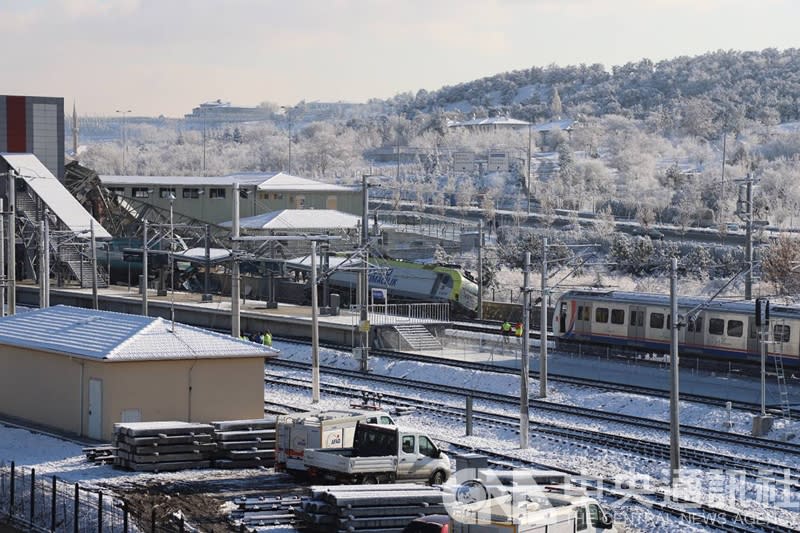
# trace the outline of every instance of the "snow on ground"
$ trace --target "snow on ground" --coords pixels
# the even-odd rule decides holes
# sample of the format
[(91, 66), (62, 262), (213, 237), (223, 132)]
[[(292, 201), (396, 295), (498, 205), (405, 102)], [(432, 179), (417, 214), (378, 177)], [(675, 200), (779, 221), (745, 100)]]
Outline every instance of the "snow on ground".
[[(478, 424), (472, 437), (464, 437), (463, 422), (437, 416), (432, 423), (430, 414), (416, 413), (400, 418), (401, 424), (425, 431), (434, 437), (535, 461), (549, 466), (579, 471), (588, 476), (616, 477), (617, 481), (645, 488), (668, 489), (668, 465), (661, 461), (652, 461), (614, 450), (533, 437), (529, 450), (519, 450), (518, 434), (510, 430), (489, 429)], [(55, 475), (69, 482), (78, 482), (88, 487), (112, 487), (126, 485), (231, 479), (229, 470), (193, 470), (169, 473), (132, 473), (88, 462), (81, 451), (82, 445), (0, 424), (0, 461), (15, 461), (17, 465), (35, 467), (39, 475)], [(753, 516), (784, 521), (800, 529), (797, 494), (793, 492), (788, 502), (782, 502), (783, 492), (779, 486), (762, 487), (752, 481), (741, 481), (729, 472), (710, 472), (684, 467), (681, 495), (691, 500), (720, 503)], [(369, 364), (375, 373), (515, 395), (519, 389), (518, 378), (511, 374), (491, 374), (464, 369), (373, 357)], [(669, 400), (551, 383), (550, 401), (666, 420), (669, 413)], [(704, 528), (670, 518), (640, 505), (625, 504), (613, 507), (617, 520), (625, 524), (628, 531), (708, 531)], [(719, 429), (729, 416), (725, 410), (682, 401), (681, 418), (683, 424)], [(594, 425), (584, 420), (540, 413), (532, 409), (531, 414), (534, 420), (616, 432), (651, 440), (664, 440), (652, 431), (610, 426), (599, 422)], [(265, 395), (268, 400), (302, 408), (311, 408), (310, 393), (286, 386), (269, 385)], [(356, 369), (358, 364), (349, 353), (320, 349), (321, 364)], [(310, 360), (310, 346), (276, 342), (284, 359)], [(684, 437), (682, 445), (730, 454), (737, 454), (737, 446), (714, 444)], [(750, 414), (733, 411), (734, 432), (749, 432)], [(348, 406), (351, 400), (323, 394), (322, 401), (315, 407), (340, 408)], [(476, 409), (514, 414), (514, 409), (498, 403), (475, 401)], [(426, 398), (461, 407), (464, 399), (445, 394), (424, 393)], [(759, 459), (786, 463), (788, 459), (763, 451)], [(239, 470), (237, 477), (265, 476), (264, 470)], [(793, 422), (785, 429), (800, 434), (800, 424)], [(354, 389), (363, 386), (356, 380), (346, 380)], [(275, 533), (293, 530), (284, 527), (275, 529)], [(531, 390), (536, 391), (536, 382), (532, 379)], [(284, 375), (292, 375), (292, 371), (280, 371)], [(388, 387), (395, 392), (403, 389)], [(268, 367), (270, 373), (279, 371)]]
[[(600, 451), (595, 447), (548, 439), (533, 439), (529, 450), (519, 451), (518, 438), (515, 432), (477, 429), (473, 437), (464, 437), (463, 422), (439, 417), (431, 424), (430, 415), (421, 413), (403, 417), (399, 423), (426, 431), (436, 438), (455, 441), (464, 445), (504, 453), (539, 462), (552, 467), (578, 471), (587, 476), (613, 477), (620, 483), (665, 490), (669, 489), (669, 461), (645, 460), (640, 457), (610, 449)], [(780, 520), (800, 529), (798, 493), (786, 496), (783, 487), (742, 478), (732, 471), (704, 471), (684, 465), (683, 472), (684, 482), (678, 495), (692, 501), (718, 505), (770, 520)], [(491, 374), (472, 370), (372, 357), (369, 365), (373, 373), (513, 395), (518, 394), (519, 380), (514, 374)], [(548, 401), (662, 420), (669, 419), (669, 400), (560, 384), (553, 384)], [(541, 414), (532, 408), (531, 419), (590, 429), (609, 431), (641, 439), (668, 442), (664, 433), (622, 425), (617, 426), (598, 421), (595, 425), (575, 421), (575, 417)], [(682, 438), (682, 446), (731, 455), (744, 455), (777, 464), (794, 465), (795, 458), (772, 452), (755, 452), (749, 448), (743, 452), (740, 445), (714, 443), (695, 438)], [(729, 419), (727, 410), (689, 402), (681, 402), (681, 424), (718, 429)], [(627, 524), (643, 531), (664, 530), (655, 524), (665, 518), (659, 513), (643, 512), (641, 506), (626, 505), (614, 510)], [(309, 393), (289, 387), (269, 387), (267, 398), (290, 405), (310, 407)], [(321, 364), (353, 369), (359, 365), (348, 353), (322, 349), (320, 355)], [(751, 413), (731, 411), (732, 430), (746, 435), (750, 429)], [(285, 344), (279, 347), (284, 358), (308, 361), (310, 351), (304, 346)], [(424, 392), (424, 399), (437, 401), (444, 405), (463, 407), (463, 398)], [(475, 408), (515, 414), (514, 408), (483, 402), (475, 402)], [(326, 375), (325, 380), (362, 388), (364, 383), (357, 379), (337, 379)], [(322, 407), (344, 407), (350, 400), (330, 398), (323, 400)], [(792, 422), (784, 427), (782, 432), (773, 431), (774, 436), (800, 430), (800, 423)], [(401, 392), (402, 387), (385, 387), (372, 384), (369, 388), (377, 392)], [(304, 372), (269, 369), (271, 373), (302, 376)], [(682, 522), (679, 530), (690, 531), (690, 527)], [(535, 391), (538, 383), (532, 379), (531, 390)]]

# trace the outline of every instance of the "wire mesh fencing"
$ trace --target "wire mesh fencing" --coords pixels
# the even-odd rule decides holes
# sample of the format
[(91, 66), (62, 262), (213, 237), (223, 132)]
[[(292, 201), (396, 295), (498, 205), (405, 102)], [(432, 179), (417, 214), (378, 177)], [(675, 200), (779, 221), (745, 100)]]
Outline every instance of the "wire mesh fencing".
[(16, 466), (14, 462), (0, 463), (0, 522), (5, 521), (31, 531), (77, 533), (180, 533), (189, 529), (182, 516), (159, 516), (154, 508), (151, 513), (135, 514), (124, 500), (95, 489), (85, 488), (76, 483), (70, 483), (53, 476), (37, 476), (35, 469)]

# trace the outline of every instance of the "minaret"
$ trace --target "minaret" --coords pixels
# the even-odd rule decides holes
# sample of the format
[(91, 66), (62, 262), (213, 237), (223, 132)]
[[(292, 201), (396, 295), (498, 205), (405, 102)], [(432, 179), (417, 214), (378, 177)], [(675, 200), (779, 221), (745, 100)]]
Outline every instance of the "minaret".
[(73, 151), (74, 155), (77, 161), (78, 155), (78, 125), (77, 120), (76, 105), (74, 100), (73, 102), (72, 128)]

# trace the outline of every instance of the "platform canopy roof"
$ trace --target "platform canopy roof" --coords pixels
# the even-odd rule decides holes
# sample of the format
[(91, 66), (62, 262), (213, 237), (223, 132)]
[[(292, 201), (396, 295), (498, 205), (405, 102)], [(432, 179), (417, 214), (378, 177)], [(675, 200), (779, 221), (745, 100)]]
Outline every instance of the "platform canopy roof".
[(91, 222), (93, 221), (96, 239), (109, 239), (113, 238), (102, 226), (78, 201), (66, 188), (34, 154), (26, 153), (0, 153), (0, 157), (4, 160), (44, 203), (53, 214), (71, 231), (77, 235), (88, 239)]
[(269, 173), (241, 173), (222, 176), (133, 176), (99, 175), (102, 185), (109, 187), (129, 185), (133, 186), (166, 187), (178, 186), (185, 187), (232, 187), (236, 182), (242, 186), (255, 187), (259, 190), (270, 191), (325, 191), (338, 192), (361, 190), (349, 187), (317, 181), (292, 175), (282, 172), (273, 172)]
[(179, 323), (174, 323), (174, 331), (171, 322), (159, 317), (148, 317), (59, 305), (0, 318), (0, 345), (7, 345), (108, 362), (256, 357), (273, 357), (279, 352), (275, 349), (245, 340)]
[[(240, 219), (240, 228), (251, 230), (278, 230), (283, 231), (312, 229), (317, 230), (329, 230), (354, 229), (358, 227), (361, 217), (336, 210), (322, 209), (284, 209)], [(225, 227), (231, 227), (231, 220), (219, 225)]]

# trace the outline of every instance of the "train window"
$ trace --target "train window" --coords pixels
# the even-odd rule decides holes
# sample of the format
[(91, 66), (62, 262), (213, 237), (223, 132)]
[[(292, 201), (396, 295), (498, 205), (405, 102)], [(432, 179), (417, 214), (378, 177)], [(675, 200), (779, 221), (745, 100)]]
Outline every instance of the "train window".
[(664, 313), (650, 313), (650, 328), (657, 329), (663, 329), (664, 325)]
[(727, 326), (727, 332), (728, 336), (733, 337), (742, 337), (743, 333), (743, 322), (738, 320), (729, 320)]
[(668, 314), (667, 317), (667, 322), (666, 327), (669, 331), (670, 330), (672, 329), (671, 320), (671, 314)]
[(790, 338), (790, 326), (786, 325), (776, 324), (773, 329), (773, 338), (775, 342), (789, 342)]
[(644, 323), (644, 311), (635, 311), (631, 310), (630, 313), (630, 321), (629, 326), (635, 326), (642, 327)]
[(611, 314), (611, 324), (624, 324), (624, 310), (620, 309), (612, 309)]
[(702, 317), (698, 317), (692, 320), (689, 320), (688, 324), (688, 328), (687, 328), (689, 332), (695, 332), (702, 333), (703, 329), (703, 321)]
[(589, 314), (590, 308), (587, 306), (580, 306), (578, 307), (577, 316), (577, 320), (586, 321), (590, 320), (590, 316)]
[(754, 320), (750, 320), (749, 323), (748, 331), (748, 335), (750, 339), (756, 339), (757, 335), (757, 332)]
[(724, 328), (725, 324), (723, 319), (715, 318), (711, 318), (709, 321), (709, 334), (716, 335), (724, 335)]
[(609, 312), (608, 308), (598, 307), (595, 311), (595, 321), (598, 323), (607, 323), (609, 318)]

